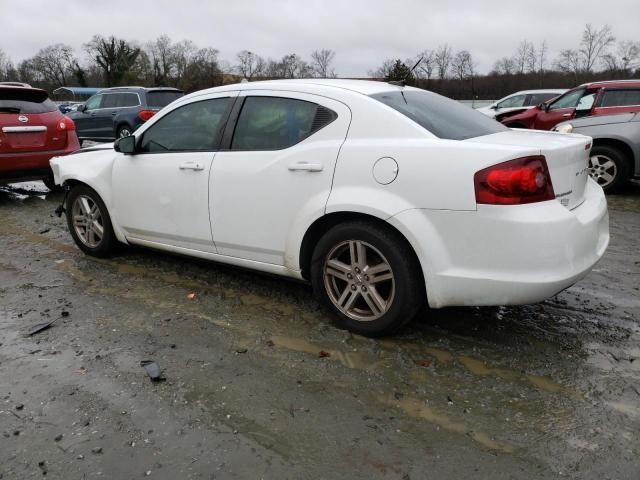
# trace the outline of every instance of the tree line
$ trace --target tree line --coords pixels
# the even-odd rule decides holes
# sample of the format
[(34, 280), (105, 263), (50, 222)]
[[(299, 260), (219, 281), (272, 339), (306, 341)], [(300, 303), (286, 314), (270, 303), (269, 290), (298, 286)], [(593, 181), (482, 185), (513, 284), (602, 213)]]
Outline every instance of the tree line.
[[(113, 36), (96, 35), (78, 52), (66, 44), (51, 45), (41, 49), (32, 57), (15, 64), (0, 47), (0, 81), (21, 81), (49, 90), (64, 86), (88, 86), (107, 87), (124, 85), (173, 86), (188, 92), (241, 80), (288, 78), (337, 78), (333, 63), (336, 52), (326, 48), (315, 50), (306, 59), (293, 52), (278, 59), (266, 58), (255, 52), (241, 49), (231, 62), (219, 58), (219, 51), (212, 47), (200, 47), (190, 40), (174, 41), (165, 34), (144, 45)], [(520, 42), (512, 55), (497, 59), (490, 73), (480, 75), (471, 52), (466, 49), (455, 51), (446, 43), (432, 49), (426, 49), (407, 59), (387, 59), (378, 67), (369, 72), (369, 76), (381, 80), (399, 80), (455, 98), (498, 98), (513, 91), (530, 88), (569, 88), (584, 81), (636, 77), (640, 75), (640, 41), (617, 40), (608, 24), (598, 28), (587, 23), (576, 47), (561, 50), (555, 59), (549, 58), (549, 49), (546, 40), (537, 45), (527, 40)]]

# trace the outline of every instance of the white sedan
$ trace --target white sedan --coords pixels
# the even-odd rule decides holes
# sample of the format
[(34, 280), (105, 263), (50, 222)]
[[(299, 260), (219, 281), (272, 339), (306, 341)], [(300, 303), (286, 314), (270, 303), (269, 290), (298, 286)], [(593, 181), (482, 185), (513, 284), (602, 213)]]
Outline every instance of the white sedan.
[(543, 89), (539, 90), (528, 90), (516, 92), (501, 99), (488, 106), (475, 109), (479, 112), (492, 118), (496, 117), (503, 114), (527, 110), (539, 105), (547, 101), (559, 96), (567, 91), (566, 89)]
[(56, 182), (67, 187), (66, 212), (69, 229), (79, 248), (90, 255), (107, 256), (119, 243), (145, 246), (310, 281), (320, 301), (329, 308), (341, 326), (369, 337), (389, 333), (411, 319), (425, 302), (431, 307), (521, 304), (543, 301), (583, 278), (603, 255), (609, 242), (607, 205), (602, 189), (588, 176), (589, 137), (548, 132), (512, 130), (456, 102), (427, 91), (380, 82), (341, 80), (280, 80), (229, 85), (193, 93), (172, 103), (131, 135), (114, 144), (51, 160)]

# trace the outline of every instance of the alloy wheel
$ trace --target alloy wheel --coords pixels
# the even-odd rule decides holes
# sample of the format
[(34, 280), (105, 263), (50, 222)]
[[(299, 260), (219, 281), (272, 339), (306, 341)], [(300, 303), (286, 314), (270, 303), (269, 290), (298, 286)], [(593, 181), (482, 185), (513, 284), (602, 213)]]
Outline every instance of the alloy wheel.
[(75, 200), (72, 207), (72, 213), (73, 225), (76, 233), (81, 242), (86, 246), (91, 248), (95, 248), (99, 246), (102, 240), (104, 233), (104, 226), (102, 214), (98, 205), (90, 196), (80, 195)]
[(333, 305), (345, 315), (357, 321), (372, 321), (381, 318), (390, 308), (393, 302), (395, 294), (395, 278), (390, 264), (380, 251), (368, 243), (357, 240), (348, 240), (339, 244), (330, 251), (326, 258), (323, 269), (323, 274), (325, 289)]
[(131, 136), (131, 132), (130, 129), (125, 127), (126, 128), (122, 128), (119, 132), (119, 138), (121, 138)]
[(615, 180), (617, 173), (617, 167), (613, 159), (605, 155), (598, 154), (590, 156), (589, 161), (589, 171), (590, 175), (601, 187), (605, 187), (611, 184)]

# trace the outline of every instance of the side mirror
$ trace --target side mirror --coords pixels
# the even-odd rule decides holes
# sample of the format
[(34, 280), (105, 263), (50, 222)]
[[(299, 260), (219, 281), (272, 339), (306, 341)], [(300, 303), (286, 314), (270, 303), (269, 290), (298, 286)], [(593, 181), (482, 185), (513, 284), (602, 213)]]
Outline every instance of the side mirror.
[(497, 104), (494, 104), (489, 107), (489, 108), (493, 110), (497, 110), (499, 108)]
[(122, 153), (126, 155), (133, 155), (136, 151), (136, 137), (132, 135), (131, 136), (123, 137), (117, 139), (114, 143), (114, 151)]
[(86, 111), (86, 105), (84, 104), (77, 106), (77, 111), (82, 112)]

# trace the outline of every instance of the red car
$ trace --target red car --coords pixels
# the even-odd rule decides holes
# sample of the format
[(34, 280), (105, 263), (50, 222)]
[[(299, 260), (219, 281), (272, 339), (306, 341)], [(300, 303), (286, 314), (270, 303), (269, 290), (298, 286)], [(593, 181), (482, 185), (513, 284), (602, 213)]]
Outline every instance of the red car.
[(42, 179), (47, 187), (52, 190), (55, 186), (49, 161), (52, 157), (64, 155), (75, 151), (80, 148), (73, 121), (61, 113), (46, 91), (30, 87), (28, 84), (8, 83), (0, 83), (0, 184), (37, 179)]
[(515, 112), (509, 112), (495, 118), (510, 128), (523, 128), (543, 130), (551, 130), (556, 124), (572, 119), (586, 116), (607, 115), (640, 111), (640, 80), (618, 80), (587, 83), (579, 86), (550, 101), (528, 110)]

